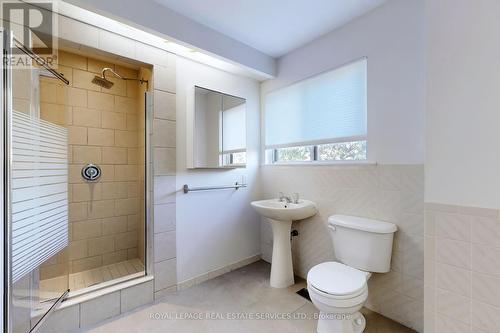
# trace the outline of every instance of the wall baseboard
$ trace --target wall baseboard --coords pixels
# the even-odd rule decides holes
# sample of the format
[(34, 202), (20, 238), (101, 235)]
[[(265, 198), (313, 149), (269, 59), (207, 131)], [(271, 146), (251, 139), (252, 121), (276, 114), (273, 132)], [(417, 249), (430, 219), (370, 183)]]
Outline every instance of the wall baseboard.
[(252, 256), (251, 256), (222, 267), (215, 269), (192, 278), (182, 281), (177, 284), (177, 290), (183, 290), (187, 289), (204, 282), (215, 278), (219, 276), (230, 272), (258, 261), (261, 260), (261, 254), (257, 254)]

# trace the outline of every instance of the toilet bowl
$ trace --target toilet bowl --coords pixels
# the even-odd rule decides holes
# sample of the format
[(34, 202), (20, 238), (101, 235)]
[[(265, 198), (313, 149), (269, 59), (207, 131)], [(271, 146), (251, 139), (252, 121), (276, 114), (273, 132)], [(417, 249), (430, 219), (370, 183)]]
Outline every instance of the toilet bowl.
[(353, 268), (337, 262), (327, 262), (314, 266), (309, 272), (307, 278), (307, 287), (312, 302), (320, 312), (318, 320), (317, 333), (330, 333), (334, 332), (349, 333), (358, 333), (363, 332), (366, 322), (363, 316), (359, 311), (362, 307), (368, 296), (367, 280), (371, 274)]
[(368, 297), (368, 290), (367, 281), (371, 276), (371, 272), (384, 273), (390, 271), (390, 262), (392, 251), (393, 236), (397, 229), (395, 225), (387, 222), (342, 215), (335, 215), (330, 217), (328, 226), (338, 262), (327, 262), (319, 264), (310, 269), (307, 276), (307, 287), (312, 302), (320, 312), (317, 327), (317, 333), (362, 333), (366, 326), (366, 321), (360, 311)]

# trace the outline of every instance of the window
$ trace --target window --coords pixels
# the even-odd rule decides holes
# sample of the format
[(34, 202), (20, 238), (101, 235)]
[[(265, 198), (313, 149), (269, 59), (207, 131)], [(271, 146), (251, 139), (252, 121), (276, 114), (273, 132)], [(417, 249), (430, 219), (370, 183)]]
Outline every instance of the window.
[(363, 59), (334, 70), (307, 79), (270, 93), (265, 96), (265, 137), (266, 163), (272, 163), (346, 161), (366, 160), (367, 106), (367, 59)]
[(236, 98), (232, 96), (224, 96), (223, 99), (222, 124), (221, 129), (222, 143), (221, 147), (222, 165), (229, 166), (238, 166), (246, 164), (246, 111), (245, 100), (240, 98)]
[(222, 156), (223, 160), (222, 165), (227, 166), (242, 166), (246, 165), (247, 162), (246, 157), (246, 152), (236, 152), (234, 153), (223, 154)]

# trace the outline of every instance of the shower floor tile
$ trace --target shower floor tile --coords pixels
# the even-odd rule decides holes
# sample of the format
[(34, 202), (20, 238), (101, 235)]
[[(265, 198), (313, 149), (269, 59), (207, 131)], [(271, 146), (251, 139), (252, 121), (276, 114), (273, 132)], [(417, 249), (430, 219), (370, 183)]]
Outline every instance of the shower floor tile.
[(75, 291), (90, 287), (101, 283), (120, 278), (133, 274), (144, 272), (144, 265), (138, 258), (104, 266), (90, 270), (69, 274), (69, 282), (67, 276), (61, 276), (54, 278), (44, 280), (40, 280), (40, 289), (41, 297), (46, 299), (59, 296), (61, 292), (69, 287), (70, 291)]

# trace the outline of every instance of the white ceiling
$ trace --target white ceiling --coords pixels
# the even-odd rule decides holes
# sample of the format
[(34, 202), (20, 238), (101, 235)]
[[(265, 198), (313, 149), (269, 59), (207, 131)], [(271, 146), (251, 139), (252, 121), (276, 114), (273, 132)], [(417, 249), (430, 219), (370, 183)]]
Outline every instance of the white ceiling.
[(174, 11), (271, 56), (278, 57), (283, 55), (350, 21), (383, 4), (387, 0), (200, 0), (153, 0)]

